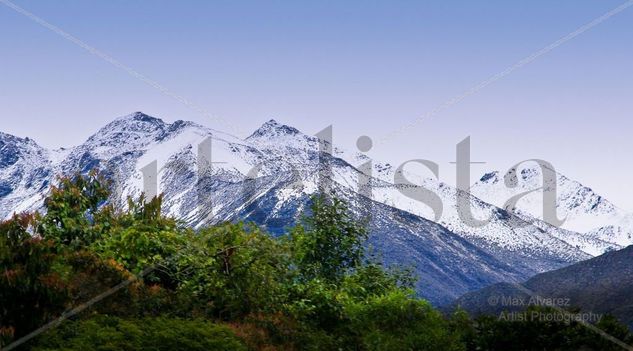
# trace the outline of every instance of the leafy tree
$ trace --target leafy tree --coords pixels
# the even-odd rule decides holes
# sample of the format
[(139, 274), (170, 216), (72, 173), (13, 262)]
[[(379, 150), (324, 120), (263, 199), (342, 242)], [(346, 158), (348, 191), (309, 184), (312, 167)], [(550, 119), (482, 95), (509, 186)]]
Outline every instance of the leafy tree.
[(92, 249), (105, 258), (112, 258), (129, 270), (138, 274), (143, 270), (155, 264), (166, 264), (165, 260), (174, 256), (184, 245), (191, 233), (181, 227), (175, 219), (163, 216), (161, 212), (162, 196), (156, 197), (147, 203), (143, 195), (136, 201), (128, 198), (128, 209), (124, 212), (109, 216), (108, 230), (92, 243)]
[(297, 226), (291, 230), (290, 235), (295, 260), (301, 274), (304, 279), (322, 278), (331, 281), (339, 281), (349, 270), (360, 266), (363, 261), (365, 250), (363, 246), (368, 234), (365, 226), (353, 219), (346, 203), (338, 198), (321, 195), (317, 195), (312, 200), (310, 215), (305, 217), (302, 224)]
[(30, 234), (33, 224), (34, 217), (30, 215), (16, 215), (11, 219), (0, 223), (0, 342), (6, 343), (15, 337), (21, 336), (40, 326), (64, 310), (68, 297), (68, 288), (57, 271), (60, 263), (57, 259), (53, 242)]
[(108, 229), (110, 224), (107, 218), (112, 209), (108, 207), (99, 212), (99, 207), (103, 205), (108, 195), (107, 182), (95, 172), (91, 172), (88, 176), (78, 175), (71, 178), (59, 178), (59, 185), (52, 187), (50, 193), (45, 201), (46, 213), (39, 222), (38, 233), (46, 239), (50, 239), (72, 249), (82, 248), (94, 242), (103, 231)]
[(282, 243), (263, 232), (257, 226), (240, 224), (227, 223), (202, 229), (189, 239), (185, 252), (178, 261), (180, 266), (179, 277), (181, 291), (191, 295), (205, 305), (207, 310), (213, 315), (224, 319), (244, 316), (251, 313), (270, 312), (282, 304), (284, 300), (286, 283), (289, 276), (289, 263), (287, 250)]

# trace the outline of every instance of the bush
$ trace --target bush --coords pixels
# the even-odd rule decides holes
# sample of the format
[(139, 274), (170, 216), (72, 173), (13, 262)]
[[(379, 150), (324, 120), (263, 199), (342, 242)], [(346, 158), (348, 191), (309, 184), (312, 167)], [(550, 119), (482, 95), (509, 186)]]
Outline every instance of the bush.
[(274, 312), (285, 302), (286, 286), (289, 280), (289, 256), (286, 249), (279, 241), (252, 225), (226, 223), (202, 229), (191, 238), (186, 248), (179, 257), (178, 279), (180, 283), (179, 291), (197, 301), (199, 306), (212, 316), (223, 319), (233, 319), (260, 312)]
[(157, 197), (146, 203), (142, 195), (136, 202), (128, 198), (128, 211), (110, 216), (107, 231), (94, 241), (91, 248), (105, 258), (112, 258), (121, 264), (127, 269), (137, 274), (155, 264), (163, 264), (166, 259), (171, 258), (182, 249), (191, 233), (186, 229), (179, 227), (176, 220), (162, 216), (161, 211), (162, 197)]
[(358, 334), (360, 345), (367, 350), (393, 351), (406, 350), (437, 350), (456, 351), (465, 349), (457, 334), (450, 331), (446, 320), (426, 302), (415, 298), (411, 295), (401, 290), (395, 290), (387, 294), (371, 297), (367, 301), (350, 303), (345, 308), (351, 322), (351, 330)]
[(242, 341), (227, 327), (201, 320), (190, 320), (159, 318), (150, 318), (131, 320), (125, 320), (114, 317), (100, 316), (89, 320), (74, 322), (67, 322), (58, 328), (47, 333), (36, 340), (33, 349), (39, 351), (51, 351), (56, 350), (75, 351), (95, 350), (99, 351), (130, 350), (148, 350), (163, 351), (182, 350), (201, 351), (216, 350), (220, 351), (247, 350)]

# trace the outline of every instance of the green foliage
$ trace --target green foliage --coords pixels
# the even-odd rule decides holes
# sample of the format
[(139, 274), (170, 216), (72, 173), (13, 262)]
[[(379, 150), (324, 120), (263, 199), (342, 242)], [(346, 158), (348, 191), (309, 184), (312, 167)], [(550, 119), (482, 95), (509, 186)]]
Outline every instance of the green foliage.
[(288, 313), (300, 323), (294, 338), (301, 349), (424, 350), (444, 349), (449, 350), (462, 350), (458, 335), (449, 330), (447, 322), (425, 302), (414, 297), (412, 290), (415, 280), (407, 269), (386, 269), (380, 263), (369, 260), (366, 248), (367, 230), (352, 217), (346, 203), (338, 199), (322, 197), (314, 198), (310, 216), (305, 219), (303, 224), (293, 229), (289, 235), (294, 262), (300, 278), (292, 284), (290, 301), (287, 306)]
[(177, 350), (206, 351), (210, 350), (227, 351), (241, 351), (247, 349), (229, 328), (206, 321), (159, 318), (151, 318), (124, 320), (114, 317), (100, 316), (88, 320), (76, 322), (69, 322), (39, 338), (33, 350), (40, 351), (51, 351), (55, 350), (76, 351), (92, 350), (103, 351), (128, 350), (143, 350), (168, 351)]
[(105, 180), (93, 172), (87, 176), (78, 175), (72, 178), (63, 178), (59, 180), (59, 185), (52, 187), (49, 195), (45, 201), (46, 214), (40, 222), (38, 232), (46, 239), (50, 239), (62, 245), (71, 247), (73, 249), (84, 247), (92, 243), (102, 231), (108, 229), (109, 221), (103, 217), (110, 212), (106, 209), (98, 213), (99, 206), (107, 199), (108, 192)]
[(367, 231), (364, 225), (360, 224), (352, 218), (346, 203), (337, 198), (322, 195), (313, 197), (310, 216), (304, 218), (304, 223), (295, 227), (290, 233), (295, 260), (303, 278), (308, 279), (321, 278), (331, 281), (340, 280), (346, 272), (359, 266), (363, 261), (365, 254), (363, 245), (367, 237)]
[(180, 290), (198, 300), (211, 315), (224, 319), (262, 312), (270, 312), (285, 299), (285, 284), (288, 280), (289, 255), (284, 245), (253, 225), (225, 223), (217, 226), (202, 229), (188, 241), (188, 245), (178, 260), (179, 272)]
[(289, 308), (290, 313), (301, 323), (295, 339), (302, 349), (318, 350), (322, 349), (367, 350), (464, 350), (460, 335), (452, 330), (446, 320), (426, 302), (415, 298), (413, 292), (399, 287), (397, 280), (384, 271), (377, 273), (378, 283), (365, 285), (365, 279), (377, 267), (373, 266), (369, 269), (363, 269), (348, 276), (340, 286), (325, 281), (315, 280), (299, 285), (299, 297), (295, 298)]
[[(613, 316), (609, 315), (604, 315), (596, 325), (597, 329), (629, 345), (633, 345), (633, 333), (627, 326), (623, 324)], [(592, 333), (587, 333), (586, 335), (585, 344), (589, 345), (593, 345), (598, 349), (602, 350), (617, 349), (612, 342), (604, 338), (596, 338), (596, 331)]]
[(155, 264), (162, 263), (166, 258), (171, 257), (183, 247), (190, 233), (186, 233), (185, 229), (180, 228), (175, 220), (161, 215), (162, 195), (146, 202), (143, 196), (138, 201), (128, 200), (128, 210), (121, 214), (110, 216), (109, 230), (101, 235), (92, 245), (92, 249), (105, 258), (112, 258), (123, 265), (128, 269), (137, 274), (143, 270)]
[(344, 301), (350, 297), (336, 285), (324, 280), (315, 279), (304, 283), (299, 283), (293, 286), (293, 294), (287, 308), (288, 312), (297, 320), (302, 322), (311, 329), (319, 329), (327, 331), (335, 331), (343, 323), (347, 322), (344, 312)]
[(450, 331), (446, 320), (425, 301), (419, 300), (401, 290), (395, 290), (386, 294), (372, 296), (368, 300), (349, 304), (346, 308), (351, 324), (351, 331), (359, 334), (360, 344), (367, 350), (395, 351), (402, 350), (465, 350), (458, 336)]
[[(56, 318), (64, 311), (84, 303), (126, 280), (132, 283), (37, 339), (30, 347), (37, 350), (246, 350), (492, 350), (616, 350), (617, 346), (576, 322), (507, 321), (493, 315), (472, 320), (461, 310), (446, 318), (413, 293), (415, 278), (410, 271), (401, 267), (386, 267), (368, 255), (366, 227), (353, 218), (346, 203), (336, 198), (321, 196), (314, 198), (310, 211), (301, 223), (280, 238), (274, 238), (253, 224), (223, 223), (194, 231), (161, 214), (162, 198), (128, 200), (128, 209), (116, 211), (104, 202), (108, 195), (106, 184), (96, 173), (62, 180), (46, 200), (47, 214), (21, 215), (0, 223), (0, 347)], [(633, 342), (629, 330), (611, 317), (605, 317), (595, 326), (622, 340)]]
[(416, 280), (412, 273), (409, 269), (405, 269), (398, 267), (390, 267), (386, 269), (381, 264), (373, 262), (369, 262), (355, 269), (352, 273), (345, 276), (341, 286), (349, 295), (358, 298), (365, 298), (375, 296), (383, 295), (393, 291), (401, 291), (413, 290)]

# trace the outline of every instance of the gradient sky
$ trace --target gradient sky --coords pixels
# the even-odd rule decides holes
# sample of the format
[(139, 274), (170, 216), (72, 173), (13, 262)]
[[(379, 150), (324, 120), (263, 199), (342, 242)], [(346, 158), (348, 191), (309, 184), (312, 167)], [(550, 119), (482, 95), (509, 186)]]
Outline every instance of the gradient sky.
[[(212, 113), (240, 127), (243, 138), (271, 117), (312, 134), (333, 123), (335, 143), (353, 150), (357, 136), (368, 135), (375, 139), (412, 120), (623, 3), (625, 0), (473, 1), (146, 1), (12, 0), (18, 5), (140, 72)], [(456, 105), (449, 108), (386, 143), (375, 145), (370, 156), (395, 164), (413, 158), (426, 158), (440, 163), (440, 179), (453, 184), (455, 144), (470, 135), (473, 159), (488, 163), (472, 167), (473, 180), (490, 169), (505, 169), (526, 158), (547, 159), (561, 172), (589, 186), (623, 208), (633, 211), (631, 150), (633, 146), (633, 6)], [(178, 119), (191, 120), (223, 131), (230, 129), (171, 98), (0, 3), (0, 131), (30, 137), (45, 147), (74, 146), (115, 118), (139, 110), (170, 122)]]

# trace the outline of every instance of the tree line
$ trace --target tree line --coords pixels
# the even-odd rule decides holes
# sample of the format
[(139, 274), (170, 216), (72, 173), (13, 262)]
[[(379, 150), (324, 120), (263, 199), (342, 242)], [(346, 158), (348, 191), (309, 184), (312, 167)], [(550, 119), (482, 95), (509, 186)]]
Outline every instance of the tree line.
[[(279, 237), (274, 237), (252, 223), (223, 223), (194, 230), (177, 219), (161, 214), (162, 197), (129, 199), (126, 209), (120, 209), (107, 202), (109, 191), (107, 180), (95, 173), (60, 179), (47, 196), (43, 212), (17, 214), (0, 224), (0, 346), (6, 346), (125, 281), (124, 287), (20, 346), (26, 350), (433, 350), (619, 350), (618, 346), (575, 322), (508, 321), (492, 316), (471, 317), (459, 309), (446, 316), (417, 296), (413, 288), (417, 279), (407, 267), (386, 266), (367, 248), (367, 227), (353, 215), (345, 202), (335, 197), (321, 194), (312, 199), (310, 208), (299, 222)], [(630, 330), (607, 315), (596, 326), (625, 342), (633, 343)]]

